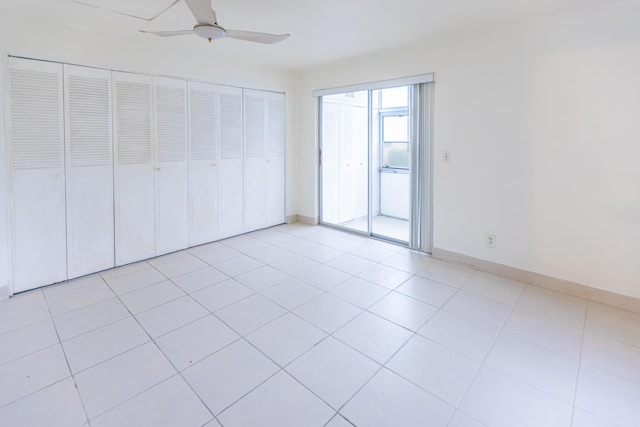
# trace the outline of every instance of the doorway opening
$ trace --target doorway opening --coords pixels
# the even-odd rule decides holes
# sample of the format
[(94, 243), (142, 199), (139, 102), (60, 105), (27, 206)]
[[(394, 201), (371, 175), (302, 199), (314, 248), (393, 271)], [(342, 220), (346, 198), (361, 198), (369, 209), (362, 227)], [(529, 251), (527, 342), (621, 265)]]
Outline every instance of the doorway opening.
[(430, 253), (430, 150), (429, 143), (431, 86), (423, 83), (327, 94), (319, 97), (320, 185), (320, 223), (398, 243)]

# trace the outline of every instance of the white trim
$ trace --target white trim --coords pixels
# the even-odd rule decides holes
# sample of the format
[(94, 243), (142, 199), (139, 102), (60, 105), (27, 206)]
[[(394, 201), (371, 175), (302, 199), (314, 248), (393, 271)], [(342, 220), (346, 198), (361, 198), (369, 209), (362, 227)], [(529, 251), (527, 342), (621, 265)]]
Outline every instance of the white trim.
[(406, 86), (423, 83), (429, 83), (434, 81), (434, 74), (432, 73), (379, 81), (331, 88), (314, 90), (311, 94), (315, 97), (344, 93), (355, 92), (367, 90), (373, 90), (389, 88), (402, 86)]

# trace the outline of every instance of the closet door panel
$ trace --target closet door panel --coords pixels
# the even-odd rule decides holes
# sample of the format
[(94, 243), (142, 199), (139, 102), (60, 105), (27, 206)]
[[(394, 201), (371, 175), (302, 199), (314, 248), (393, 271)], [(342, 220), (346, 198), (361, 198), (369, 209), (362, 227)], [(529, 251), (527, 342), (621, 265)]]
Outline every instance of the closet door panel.
[(269, 93), (267, 94), (266, 159), (266, 226), (271, 226), (281, 224), (286, 221), (285, 202), (286, 187), (285, 176), (285, 95), (277, 93)]
[(65, 89), (66, 204), (67, 218), (67, 255), (68, 277), (73, 278), (110, 268), (115, 265), (114, 254), (113, 176), (111, 105), (111, 71), (64, 65)]
[(11, 234), (13, 241), (13, 293), (21, 292), (67, 279), (66, 260), (65, 188), (64, 153), (63, 84), (62, 65), (12, 58), (9, 63), (10, 101), (8, 126), (9, 130), (11, 196), (12, 207), (10, 215), (12, 220)]
[(218, 189), (218, 134), (219, 130), (218, 119), (218, 91), (215, 85), (193, 82), (189, 82), (189, 157), (190, 161), (189, 170), (189, 245), (193, 246), (213, 241), (219, 237)]
[(242, 144), (242, 89), (229, 87), (220, 87), (219, 96), (220, 149), (219, 172), (219, 187), (220, 237), (226, 237), (241, 234), (244, 228), (244, 199), (243, 195), (244, 181), (244, 174)]
[(155, 195), (156, 205), (155, 209), (156, 229), (156, 255), (162, 254), (186, 248), (189, 244), (188, 231), (188, 205), (189, 201), (188, 188), (187, 139), (187, 107), (186, 82), (181, 80), (157, 78), (154, 82), (155, 126)]
[(121, 265), (155, 256), (155, 184), (152, 140), (152, 78), (145, 76), (113, 72), (114, 106), (115, 168), (114, 188), (115, 192), (115, 225), (116, 265)]
[(244, 191), (244, 231), (248, 232), (266, 227), (266, 219), (267, 189), (265, 155), (265, 146), (267, 113), (265, 92), (250, 90), (244, 90), (244, 172), (245, 176)]

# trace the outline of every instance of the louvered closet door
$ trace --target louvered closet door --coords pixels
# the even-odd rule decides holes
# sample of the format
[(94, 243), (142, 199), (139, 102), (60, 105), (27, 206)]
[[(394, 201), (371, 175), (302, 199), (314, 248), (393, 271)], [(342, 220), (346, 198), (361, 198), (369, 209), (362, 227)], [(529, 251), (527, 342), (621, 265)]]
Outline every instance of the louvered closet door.
[(155, 256), (155, 194), (152, 137), (152, 78), (145, 76), (113, 72), (114, 109), (115, 169), (114, 191), (115, 195), (115, 245), (116, 265), (121, 265)]
[(13, 293), (21, 292), (67, 279), (66, 258), (64, 147), (63, 86), (62, 65), (50, 63), (11, 58), (9, 65), (10, 95), (9, 122), (10, 165), (12, 197), (13, 275)]
[(242, 142), (242, 88), (219, 87), (219, 112), (220, 136), (219, 185), (220, 196), (219, 200), (220, 224), (220, 237), (226, 237), (243, 233), (243, 165)]
[(244, 166), (245, 170), (244, 195), (244, 231), (247, 232), (266, 227), (267, 222), (266, 218), (267, 190), (265, 149), (267, 113), (265, 92), (244, 89)]
[(156, 228), (156, 256), (185, 248), (189, 246), (188, 232), (188, 175), (187, 152), (187, 105), (186, 82), (181, 80), (159, 78), (154, 80), (155, 116), (155, 198), (156, 206), (155, 210)]
[(111, 71), (64, 65), (65, 88), (66, 162), (67, 251), (68, 278), (72, 278), (111, 268), (115, 265), (114, 256), (113, 178), (111, 104)]
[(266, 172), (266, 225), (271, 226), (284, 223), (286, 219), (285, 206), (285, 196), (286, 192), (285, 175), (285, 95), (277, 93), (269, 93), (266, 95), (267, 115)]
[(189, 244), (193, 246), (213, 241), (219, 237), (218, 188), (218, 134), (219, 130), (218, 121), (218, 91), (215, 85), (193, 82), (189, 82), (189, 121), (190, 129), (189, 136), (190, 140), (189, 189)]

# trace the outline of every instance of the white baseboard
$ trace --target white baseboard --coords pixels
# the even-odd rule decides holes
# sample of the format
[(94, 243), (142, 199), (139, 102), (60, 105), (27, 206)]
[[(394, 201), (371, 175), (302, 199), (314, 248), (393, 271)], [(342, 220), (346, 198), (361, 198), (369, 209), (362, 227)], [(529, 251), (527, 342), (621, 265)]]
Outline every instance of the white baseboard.
[(318, 225), (318, 219), (314, 217), (309, 217), (301, 215), (297, 215), (297, 222), (304, 224), (311, 225)]
[(445, 261), (459, 264), (479, 270), (549, 289), (569, 295), (578, 297), (630, 311), (640, 314), (640, 299), (595, 288), (585, 285), (561, 279), (484, 260), (433, 247), (432, 257)]

